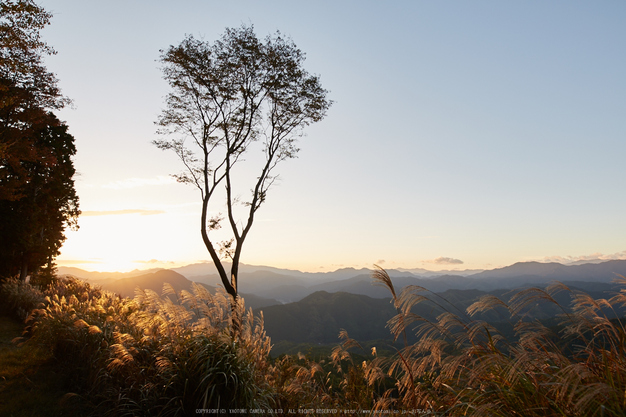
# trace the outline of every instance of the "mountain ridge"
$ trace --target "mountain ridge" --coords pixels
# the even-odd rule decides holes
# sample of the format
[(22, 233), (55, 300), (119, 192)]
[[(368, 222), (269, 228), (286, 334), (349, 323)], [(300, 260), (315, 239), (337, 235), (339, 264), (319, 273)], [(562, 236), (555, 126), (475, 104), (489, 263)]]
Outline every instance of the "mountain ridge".
[[(481, 272), (466, 276), (460, 275), (417, 276), (412, 273), (391, 269), (386, 271), (393, 279), (397, 291), (408, 285), (417, 285), (434, 292), (441, 292), (450, 289), (476, 289), (486, 291), (498, 289), (510, 289), (557, 281), (611, 282), (620, 276), (626, 276), (626, 260), (611, 260), (599, 263), (587, 263), (579, 265), (564, 265), (559, 263), (519, 262), (506, 267)], [(271, 299), (283, 304), (298, 301), (317, 291), (336, 292), (345, 292), (379, 298), (385, 297), (385, 289), (372, 285), (371, 269), (342, 268), (336, 271), (324, 273), (302, 273), (290, 275), (291, 270), (284, 270), (272, 267), (261, 268), (244, 264), (240, 271), (239, 282), (239, 289), (242, 294), (253, 294), (262, 298)], [(214, 287), (221, 286), (221, 280), (217, 274), (195, 275), (186, 276), (181, 272), (196, 273), (209, 270), (207, 264), (203, 263), (169, 270), (163, 269), (152, 272), (165, 271), (172, 271), (190, 280)], [(126, 274), (114, 273), (92, 273), (75, 268), (59, 267), (58, 271), (61, 275), (68, 271), (81, 278), (91, 280), (97, 284), (104, 280), (142, 277), (135, 271)]]
[[(183, 290), (191, 292), (193, 282), (182, 275), (174, 271), (166, 269), (162, 269), (157, 271), (141, 275), (119, 278), (102, 279), (93, 283), (103, 289), (115, 293), (124, 297), (134, 297), (137, 288), (144, 290), (151, 290), (162, 296), (164, 284), (169, 284), (178, 293)], [(241, 297), (245, 299), (246, 307), (253, 308), (260, 308), (272, 305), (280, 304), (280, 302), (274, 299), (260, 296), (255, 294), (248, 294), (241, 291)], [(197, 283), (208, 289), (211, 293), (215, 293), (217, 287), (202, 283)], [(78, 278), (83, 278), (74, 274)]]

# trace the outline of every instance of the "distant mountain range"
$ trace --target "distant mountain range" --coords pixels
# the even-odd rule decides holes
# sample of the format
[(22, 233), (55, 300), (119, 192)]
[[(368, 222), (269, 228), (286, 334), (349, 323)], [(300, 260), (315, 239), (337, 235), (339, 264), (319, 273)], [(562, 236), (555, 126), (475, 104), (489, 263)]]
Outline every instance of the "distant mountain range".
[[(590, 263), (578, 265), (565, 265), (557, 263), (522, 262), (501, 268), (469, 274), (465, 271), (461, 274), (420, 275), (406, 270), (387, 270), (398, 291), (408, 285), (417, 285), (434, 292), (441, 292), (451, 289), (475, 289), (483, 291), (489, 291), (497, 289), (508, 289), (557, 281), (610, 282), (620, 276), (626, 276), (626, 260), (612, 260), (599, 263)], [(311, 273), (271, 267), (240, 264), (239, 289), (242, 294), (251, 294), (283, 304), (298, 301), (318, 291), (335, 292), (342, 292), (365, 295), (375, 298), (385, 298), (389, 296), (386, 289), (371, 285), (371, 276), (372, 270), (366, 269), (343, 268), (332, 272), (318, 273)], [(221, 281), (213, 264), (205, 262), (167, 270), (134, 271), (126, 273), (90, 272), (70, 267), (58, 267), (59, 275), (72, 275), (109, 288), (115, 285), (127, 285), (132, 287), (132, 281), (146, 285), (150, 282), (150, 276), (155, 277), (155, 283), (167, 271), (178, 274), (187, 280), (201, 283), (211, 287), (222, 286)], [(132, 291), (126, 291), (124, 295), (132, 295)]]
[[(339, 329), (346, 329), (353, 338), (363, 341), (391, 337), (385, 323), (395, 314), (388, 289), (372, 285), (371, 270), (346, 268), (326, 273), (311, 273), (268, 267), (242, 265), (239, 281), (240, 292), (247, 306), (264, 313), (267, 334), (281, 346), (291, 343), (337, 343)], [(557, 263), (522, 262), (506, 267), (465, 275), (417, 276), (409, 271), (389, 270), (396, 292), (409, 285), (417, 285), (429, 291), (428, 296), (446, 300), (443, 306), (460, 313), (480, 296), (489, 293), (507, 301), (511, 294), (510, 289), (532, 286), (543, 286), (552, 281), (562, 281), (572, 288), (585, 291), (595, 297), (608, 297), (608, 293), (619, 288), (613, 281), (620, 276), (626, 276), (626, 259), (577, 265), (565, 265)], [(74, 268), (58, 267), (58, 274), (76, 276), (124, 296), (133, 296), (137, 287), (151, 289), (160, 294), (164, 283), (169, 283), (178, 291), (190, 288), (193, 280), (214, 291), (221, 282), (211, 265), (202, 263), (169, 270), (133, 271), (129, 273), (95, 273)], [(432, 320), (444, 310), (431, 302), (417, 306), (416, 313)], [(537, 306), (530, 317), (546, 319), (554, 316), (561, 311), (551, 304)], [(507, 318), (506, 311), (493, 311), (477, 317), (490, 322), (499, 322)], [(565, 294), (558, 301), (564, 305), (569, 305), (569, 295)]]
[[(335, 343), (340, 329), (346, 329), (351, 337), (363, 341), (390, 338), (389, 328), (385, 326), (387, 321), (397, 313), (390, 298), (374, 298), (364, 295), (341, 292), (329, 293), (325, 291), (318, 291), (297, 302), (260, 308), (264, 315), (267, 333), (276, 341), (284, 340), (299, 343)], [(484, 295), (491, 294), (508, 304), (514, 292), (502, 289), (487, 292), (478, 290), (458, 290), (452, 289), (438, 293), (421, 292), (429, 301), (423, 301), (412, 308), (413, 313), (432, 321), (443, 312), (448, 311), (458, 315), (465, 320), (470, 320), (465, 309)], [(552, 318), (561, 313), (561, 309), (552, 303), (536, 301), (526, 312), (528, 318), (544, 320)], [(568, 282), (570, 290), (584, 291), (595, 298), (606, 298), (609, 292), (616, 290), (615, 284), (603, 283), (594, 283), (593, 287), (575, 282)], [(507, 321), (511, 315), (505, 308), (497, 308), (487, 312), (477, 314), (471, 319), (497, 323)], [(569, 293), (562, 292), (554, 297), (564, 307), (568, 308), (571, 298)]]
[(619, 275), (626, 275), (626, 260), (612, 260), (598, 263), (589, 263), (570, 265), (565, 265), (553, 262), (549, 263), (531, 262), (520, 262), (507, 267), (488, 270), (470, 276), (474, 279), (507, 279), (523, 277), (530, 277), (534, 280), (538, 278), (543, 282), (546, 280), (569, 280), (596, 281), (601, 282), (614, 279)]

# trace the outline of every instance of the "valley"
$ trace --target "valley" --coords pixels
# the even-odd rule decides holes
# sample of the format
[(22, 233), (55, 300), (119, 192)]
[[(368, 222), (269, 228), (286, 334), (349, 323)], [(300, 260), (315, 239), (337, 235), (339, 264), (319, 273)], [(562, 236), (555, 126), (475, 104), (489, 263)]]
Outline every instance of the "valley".
[[(327, 273), (311, 273), (267, 267), (242, 265), (239, 288), (247, 308), (252, 308), (256, 314), (263, 312), (266, 330), (274, 345), (272, 354), (291, 353), (294, 347), (303, 345), (320, 346), (337, 345), (339, 331), (344, 328), (351, 337), (365, 344), (377, 340), (391, 345), (393, 341), (387, 323), (396, 313), (388, 289), (372, 284), (371, 270), (343, 269)], [(534, 286), (545, 288), (550, 282), (561, 281), (573, 291), (583, 291), (595, 298), (608, 298), (622, 287), (613, 280), (626, 274), (626, 260), (578, 265), (530, 262), (514, 264), (508, 267), (464, 275), (429, 275), (428, 271), (419, 275), (406, 271), (388, 270), (397, 293), (409, 286), (420, 287), (425, 300), (411, 309), (415, 314), (431, 321), (447, 310), (469, 320), (482, 320), (504, 326), (511, 317), (511, 313), (503, 308), (468, 316), (465, 310), (482, 296), (491, 296), (510, 304), (514, 290)], [(162, 293), (163, 284), (168, 283), (178, 292), (191, 289), (192, 282), (196, 282), (213, 292), (221, 285), (218, 275), (212, 271), (212, 264), (202, 263), (169, 270), (135, 271), (123, 274), (92, 273), (74, 268), (59, 267), (59, 274), (72, 275), (125, 297), (134, 297), (136, 287)], [(529, 320), (551, 320), (563, 311), (552, 302), (540, 301), (523, 312)], [(562, 292), (554, 298), (561, 306), (569, 306), (572, 293)], [(415, 335), (408, 334), (409, 342), (415, 342)], [(624, 314), (623, 310), (609, 313)]]

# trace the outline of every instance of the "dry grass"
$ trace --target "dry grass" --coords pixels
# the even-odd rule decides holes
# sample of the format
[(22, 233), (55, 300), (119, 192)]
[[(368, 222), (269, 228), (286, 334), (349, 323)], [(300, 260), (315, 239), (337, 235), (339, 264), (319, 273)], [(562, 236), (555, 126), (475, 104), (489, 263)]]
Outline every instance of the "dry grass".
[[(342, 341), (329, 358), (316, 361), (302, 355), (269, 360), (270, 342), (264, 331), (262, 316), (256, 318), (239, 303), (236, 314), (242, 321), (237, 337), (230, 332), (232, 312), (226, 292), (211, 294), (199, 285), (178, 294), (167, 284), (162, 294), (139, 290), (134, 299), (120, 298), (75, 280), (63, 280), (42, 293), (10, 281), (3, 288), (3, 297), (13, 293), (12, 305), (41, 302), (28, 318), (29, 344), (48, 347), (58, 360), (69, 365), (87, 390), (82, 394), (98, 405), (97, 412), (113, 415), (188, 415), (198, 408), (225, 407), (274, 409), (331, 408), (358, 410), (417, 410), (445, 416), (622, 416), (626, 409), (626, 333), (623, 321), (615, 318), (626, 305), (626, 289), (609, 299), (595, 299), (557, 283), (544, 289), (532, 288), (519, 291), (507, 302), (490, 295), (482, 297), (463, 312), (423, 288), (410, 286), (397, 293), (391, 279), (383, 269), (375, 271), (374, 282), (389, 289), (397, 314), (387, 323), (394, 338), (404, 343), (391, 357), (378, 357), (376, 349), (365, 353), (370, 359), (355, 361), (353, 351), (361, 346), (343, 330), (340, 335)], [(493, 326), (475, 317), (495, 309), (507, 311), (514, 325), (515, 337), (509, 340)], [(559, 326), (549, 328), (528, 316), (538, 302), (551, 304), (560, 310)], [(432, 303), (441, 314), (432, 321), (413, 313), (418, 303)], [(555, 299), (559, 292), (570, 294), (571, 306), (561, 306)], [(419, 341), (409, 345), (406, 335), (412, 331)]]
[[(420, 409), (447, 415), (522, 416), (604, 416), (623, 415), (626, 408), (626, 334), (622, 320), (612, 319), (615, 308), (626, 306), (626, 290), (607, 300), (594, 300), (586, 294), (574, 291), (557, 282), (546, 289), (532, 288), (518, 291), (507, 304), (491, 295), (483, 297), (470, 306), (466, 312), (454, 312), (447, 309), (432, 322), (412, 313), (410, 308), (421, 302), (433, 302), (423, 288), (407, 287), (397, 296), (391, 280), (383, 269), (378, 269), (373, 278), (390, 289), (398, 314), (388, 323), (396, 339), (406, 331), (415, 331), (419, 341), (400, 350), (386, 363), (380, 365), (368, 383), (376, 382), (383, 370), (396, 381), (397, 396), (392, 389), (376, 401), (378, 408)], [(472, 318), (477, 314), (497, 308), (506, 308), (515, 324), (516, 341), (507, 340), (490, 324)], [(539, 322), (528, 320), (524, 314), (539, 301), (553, 303), (561, 309), (559, 331), (547, 328)], [(554, 296), (561, 291), (570, 293), (572, 301), (571, 312), (556, 302)], [(565, 347), (571, 347), (571, 352), (566, 352)]]
[[(192, 292), (176, 293), (166, 284), (162, 296), (151, 291), (138, 291), (134, 299), (122, 298), (75, 279), (64, 279), (42, 293), (41, 304), (28, 316), (24, 342), (28, 345), (45, 348), (74, 375), (78, 383), (85, 388), (82, 393), (96, 404), (96, 413), (110, 415), (191, 415), (199, 408), (220, 408), (236, 406), (250, 408), (271, 408), (273, 399), (266, 377), (270, 365), (269, 358), (270, 343), (264, 332), (262, 318), (255, 320), (251, 311), (245, 311), (243, 299), (238, 306), (238, 315), (242, 318), (241, 329), (236, 339), (231, 337), (230, 308), (226, 293), (209, 294), (202, 286), (195, 286)], [(20, 286), (21, 290), (3, 293), (24, 294), (23, 284), (8, 281), (9, 288)]]

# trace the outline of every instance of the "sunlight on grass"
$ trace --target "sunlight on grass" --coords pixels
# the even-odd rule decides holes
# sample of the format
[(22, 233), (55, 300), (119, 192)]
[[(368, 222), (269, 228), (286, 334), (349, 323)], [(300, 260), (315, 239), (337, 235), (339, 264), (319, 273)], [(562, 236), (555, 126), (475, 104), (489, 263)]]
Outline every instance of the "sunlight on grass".
[[(148, 290), (137, 290), (134, 299), (118, 297), (75, 279), (61, 279), (44, 292), (11, 279), (2, 285), (2, 299), (9, 305), (32, 310), (26, 322), (29, 337), (20, 349), (5, 342), (19, 333), (20, 326), (14, 322), (3, 322), (0, 354), (2, 406), (20, 415), (36, 415), (42, 407), (60, 411), (63, 388), (81, 390), (73, 399), (87, 399), (98, 415), (186, 415), (200, 408), (253, 408), (266, 410), (307, 408), (348, 409), (367, 415), (386, 410), (410, 411), (450, 416), (605, 416), (622, 415), (626, 402), (626, 331), (621, 318), (626, 307), (626, 289), (609, 299), (596, 299), (556, 282), (546, 288), (526, 288), (503, 299), (490, 295), (481, 297), (465, 310), (422, 288), (410, 285), (397, 292), (385, 270), (380, 269), (373, 275), (376, 283), (389, 289), (397, 313), (387, 324), (399, 346), (362, 346), (343, 329), (339, 335), (342, 341), (327, 357), (314, 352), (270, 358), (270, 339), (265, 335), (263, 317), (256, 317), (240, 303), (236, 314), (242, 319), (240, 333), (232, 335), (229, 296), (223, 291), (212, 294), (200, 285), (178, 293), (166, 283), (162, 295)], [(479, 317), (496, 309), (500, 317), (509, 315), (511, 332), (505, 334)], [(554, 307), (560, 314), (546, 323), (529, 317), (540, 302)], [(416, 314), (419, 303), (426, 303), (439, 313), (431, 320)], [(25, 414), (17, 404), (26, 400), (33, 411)], [(555, 299), (569, 294), (570, 305), (560, 305)]]

